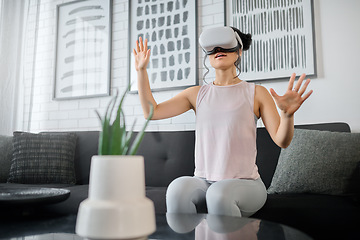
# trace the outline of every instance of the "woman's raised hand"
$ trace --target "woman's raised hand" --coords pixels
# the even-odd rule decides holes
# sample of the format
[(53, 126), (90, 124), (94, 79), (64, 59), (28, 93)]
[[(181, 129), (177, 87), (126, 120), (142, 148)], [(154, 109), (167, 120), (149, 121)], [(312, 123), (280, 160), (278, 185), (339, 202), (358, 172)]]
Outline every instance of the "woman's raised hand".
[(304, 95), (305, 92), (310, 82), (310, 78), (306, 80), (303, 86), (302, 85), (304, 79), (305, 79), (306, 75), (302, 74), (299, 78), (294, 88), (294, 84), (296, 76), (296, 75), (297, 74), (293, 73), (289, 81), (288, 89), (287, 90), (283, 96), (279, 96), (271, 87), (270, 92), (271, 94), (275, 100), (276, 103), (280, 110), (282, 110), (286, 115), (291, 117), (300, 107), (307, 98), (311, 95), (313, 91), (311, 90)]
[(140, 39), (136, 41), (136, 49), (133, 49), (133, 53), (135, 58), (135, 67), (136, 71), (142, 70), (146, 68), (149, 62), (150, 58), (150, 49), (148, 49), (147, 42), (148, 42), (146, 38), (144, 42), (144, 44), (141, 37), (138, 38)]

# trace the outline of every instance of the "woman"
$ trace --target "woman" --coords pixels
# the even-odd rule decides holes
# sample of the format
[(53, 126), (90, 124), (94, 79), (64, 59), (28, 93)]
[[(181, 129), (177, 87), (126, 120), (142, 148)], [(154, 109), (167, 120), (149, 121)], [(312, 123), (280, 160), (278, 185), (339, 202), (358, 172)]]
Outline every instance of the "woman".
[[(205, 30), (200, 38), (200, 44), (208, 55), (211, 65), (215, 70), (215, 80), (208, 85), (190, 87), (168, 100), (158, 104), (154, 99), (150, 89), (148, 75), (146, 70), (150, 57), (150, 50), (147, 46), (147, 41), (139, 38), (133, 51), (137, 75), (139, 95), (145, 118), (150, 112), (149, 101), (154, 107), (154, 113), (152, 119), (163, 119), (173, 117), (192, 109), (196, 114), (195, 177), (181, 177), (174, 180), (168, 187), (166, 199), (168, 213), (197, 213), (196, 206), (205, 202), (210, 214), (234, 216), (250, 216), (260, 209), (264, 204), (267, 196), (266, 189), (260, 177), (256, 164), (256, 120), (261, 117), (266, 128), (275, 143), (282, 148), (286, 148), (292, 140), (294, 129), (294, 114), (311, 94), (312, 90), (305, 94), (310, 78), (303, 83), (305, 75), (301, 75), (294, 87), (295, 73), (291, 76), (286, 93), (281, 97), (272, 89), (268, 92), (264, 87), (243, 81), (237, 75), (242, 52), (249, 49), (251, 42), (251, 35), (243, 33), (236, 28), (223, 27), (213, 30), (225, 33), (213, 35), (209, 38), (203, 38), (209, 34)], [(228, 45), (222, 42), (226, 33), (234, 43), (236, 47), (223, 47)], [(220, 36), (217, 43), (209, 39), (217, 39), (213, 36)], [(277, 110), (276, 104), (280, 110), (280, 116)]]

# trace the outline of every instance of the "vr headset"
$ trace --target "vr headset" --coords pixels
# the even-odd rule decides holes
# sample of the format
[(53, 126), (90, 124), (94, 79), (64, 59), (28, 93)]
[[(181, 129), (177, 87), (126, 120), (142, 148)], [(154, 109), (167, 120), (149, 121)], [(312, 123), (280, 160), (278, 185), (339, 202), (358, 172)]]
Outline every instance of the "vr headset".
[[(217, 52), (234, 52), (242, 48), (243, 44), (241, 39), (237, 32), (236, 32), (230, 27), (218, 27), (214, 28), (208, 29), (202, 32), (199, 38), (199, 44), (208, 56)], [(239, 45), (237, 45), (240, 44), (240, 48)]]

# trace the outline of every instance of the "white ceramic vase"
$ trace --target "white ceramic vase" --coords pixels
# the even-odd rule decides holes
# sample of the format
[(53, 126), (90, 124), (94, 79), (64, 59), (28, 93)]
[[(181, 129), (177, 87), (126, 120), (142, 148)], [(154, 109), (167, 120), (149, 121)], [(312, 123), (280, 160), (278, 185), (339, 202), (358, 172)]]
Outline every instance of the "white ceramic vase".
[(149, 235), (155, 231), (156, 227), (154, 205), (150, 199), (146, 198), (145, 191), (145, 183), (144, 160), (142, 156), (118, 156), (105, 155), (101, 156), (93, 156), (91, 163), (89, 187), (89, 197), (80, 204), (76, 224), (76, 233), (80, 236), (90, 239), (141, 239)]

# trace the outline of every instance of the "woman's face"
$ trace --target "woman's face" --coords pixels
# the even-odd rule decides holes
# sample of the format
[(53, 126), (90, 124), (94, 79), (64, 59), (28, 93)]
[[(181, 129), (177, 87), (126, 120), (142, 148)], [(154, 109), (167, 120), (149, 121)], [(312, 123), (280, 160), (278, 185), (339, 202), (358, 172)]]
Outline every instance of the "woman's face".
[(235, 63), (239, 56), (241, 56), (241, 51), (240, 54), (237, 52), (219, 52), (209, 55), (209, 59), (211, 66), (215, 68), (216, 69), (226, 70), (226, 69), (235, 67), (234, 63)]

